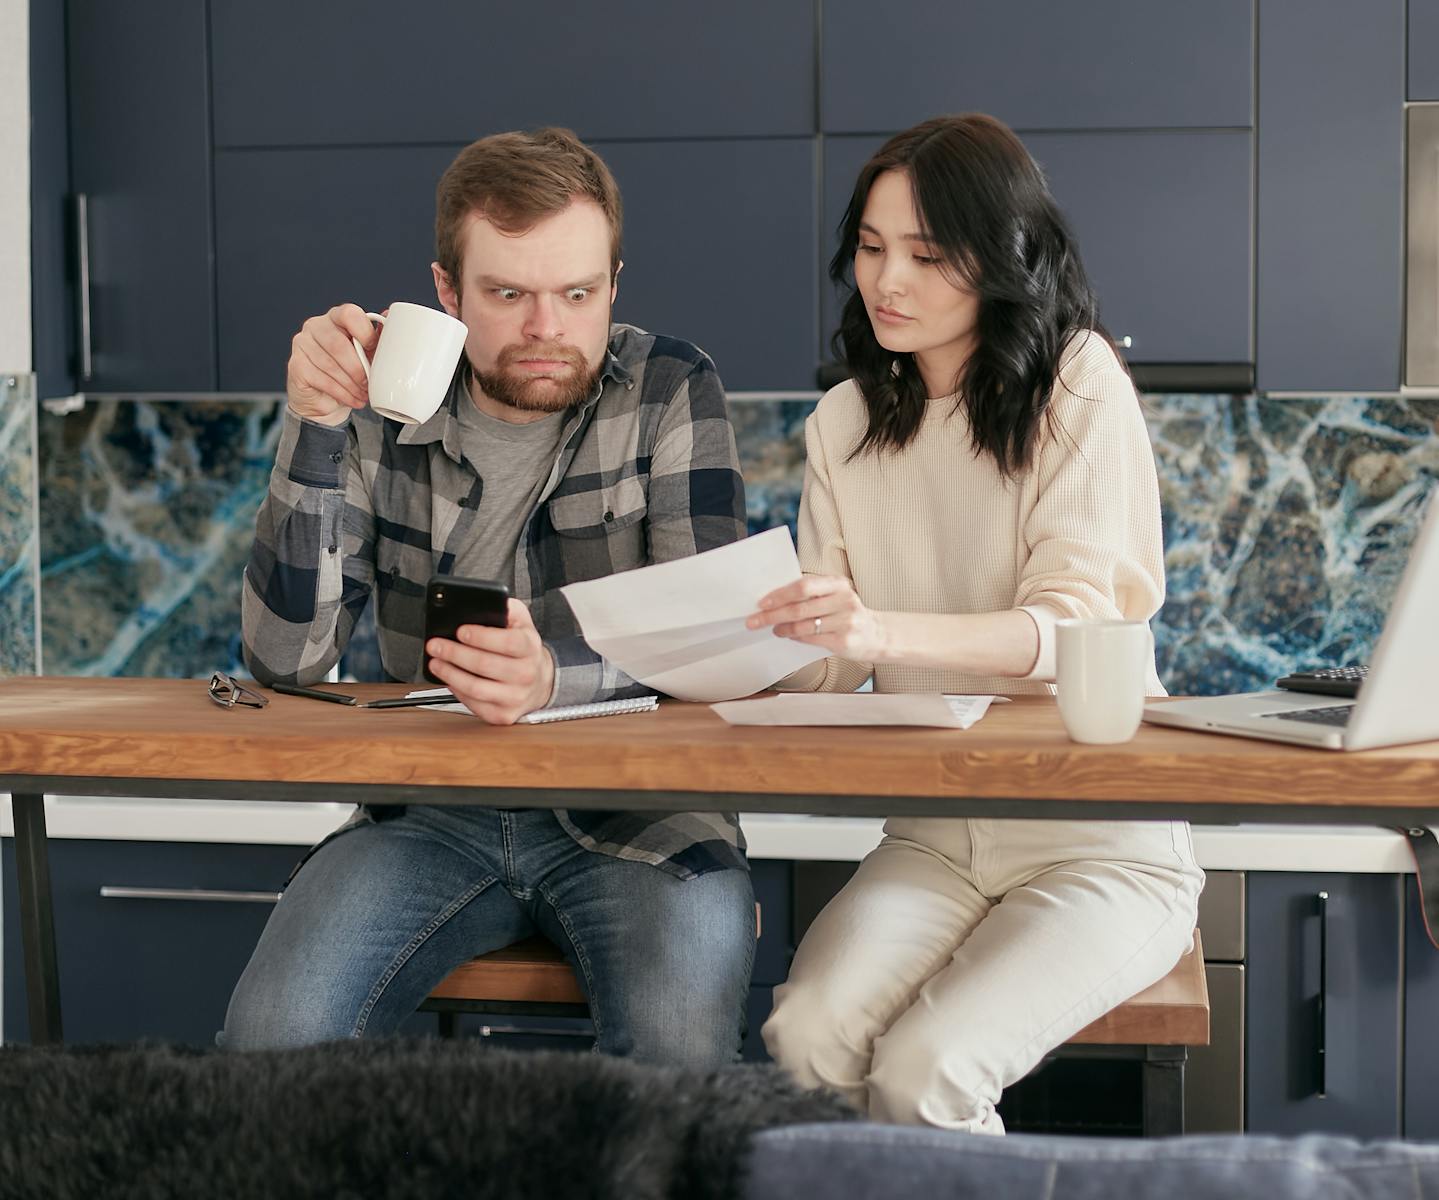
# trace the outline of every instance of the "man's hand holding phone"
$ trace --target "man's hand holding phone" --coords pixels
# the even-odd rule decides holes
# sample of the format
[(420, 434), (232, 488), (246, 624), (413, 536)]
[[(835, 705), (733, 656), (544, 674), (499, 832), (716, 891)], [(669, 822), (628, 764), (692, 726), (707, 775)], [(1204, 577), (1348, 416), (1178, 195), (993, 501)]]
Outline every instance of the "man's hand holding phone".
[(548, 703), (554, 687), (554, 660), (542, 641), (526, 605), (508, 596), (502, 585), (436, 576), (427, 589), (425, 654), (427, 659), (426, 676), (449, 687), (457, 700), (486, 723), (507, 725)]

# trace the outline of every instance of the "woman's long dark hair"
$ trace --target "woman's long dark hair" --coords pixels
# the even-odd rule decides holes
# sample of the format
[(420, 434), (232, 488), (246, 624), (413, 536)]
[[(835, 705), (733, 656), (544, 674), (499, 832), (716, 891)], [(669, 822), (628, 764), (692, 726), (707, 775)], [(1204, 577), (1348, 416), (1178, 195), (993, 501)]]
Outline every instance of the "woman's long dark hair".
[(850, 291), (833, 344), (861, 390), (868, 412), (868, 429), (852, 454), (903, 448), (918, 431), (928, 396), (913, 355), (890, 352), (879, 344), (852, 274), (861, 224), (872, 183), (886, 171), (899, 171), (907, 175), (923, 233), (934, 245), (948, 276), (979, 293), (976, 346), (953, 385), (968, 416), (976, 454), (991, 456), (1003, 474), (1012, 478), (1029, 466), (1041, 418), (1045, 415), (1064, 346), (1074, 334), (1091, 329), (1108, 338), (1098, 321), (1096, 300), (1081, 262), (1074, 237), (1047, 188), (1042, 173), (1018, 138), (1002, 123), (981, 113), (933, 118), (891, 138), (862, 168), (840, 228), (840, 245), (830, 265), (830, 278)]

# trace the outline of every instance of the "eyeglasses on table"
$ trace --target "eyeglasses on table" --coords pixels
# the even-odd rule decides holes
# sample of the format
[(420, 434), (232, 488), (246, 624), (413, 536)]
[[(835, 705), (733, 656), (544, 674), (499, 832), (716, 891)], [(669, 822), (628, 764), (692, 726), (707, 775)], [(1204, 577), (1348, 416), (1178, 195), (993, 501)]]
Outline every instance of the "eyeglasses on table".
[(209, 698), (221, 707), (232, 708), (238, 706), (257, 708), (263, 708), (269, 703), (268, 697), (242, 683), (226, 673), (216, 671), (211, 676), (208, 687)]

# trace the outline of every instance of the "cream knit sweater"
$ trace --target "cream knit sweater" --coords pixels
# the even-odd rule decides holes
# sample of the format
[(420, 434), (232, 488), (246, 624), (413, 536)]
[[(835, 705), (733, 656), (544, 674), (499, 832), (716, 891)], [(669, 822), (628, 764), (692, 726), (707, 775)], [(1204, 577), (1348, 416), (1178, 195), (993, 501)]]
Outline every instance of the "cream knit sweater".
[[(1031, 467), (1017, 483), (1006, 482), (990, 458), (975, 456), (965, 413), (955, 411), (955, 398), (930, 401), (919, 432), (903, 450), (848, 458), (866, 428), (866, 411), (852, 380), (829, 390), (806, 423), (807, 464), (797, 541), (803, 571), (849, 577), (864, 605), (879, 611), (964, 614), (1024, 609), (1038, 626), (1040, 649), (1034, 668), (1023, 678), (983, 677), (952, 669), (878, 663), (873, 667), (875, 691), (1018, 694), (1053, 691), (1056, 621), (1066, 617), (1150, 619), (1163, 603), (1164, 579), (1160, 503), (1153, 455), (1133, 385), (1103, 338), (1086, 333), (1066, 346), (1049, 409), (1052, 420), (1042, 424)], [(850, 691), (871, 675), (871, 664), (831, 658), (796, 673), (779, 686), (794, 690)], [(1149, 694), (1164, 694), (1151, 665)]]

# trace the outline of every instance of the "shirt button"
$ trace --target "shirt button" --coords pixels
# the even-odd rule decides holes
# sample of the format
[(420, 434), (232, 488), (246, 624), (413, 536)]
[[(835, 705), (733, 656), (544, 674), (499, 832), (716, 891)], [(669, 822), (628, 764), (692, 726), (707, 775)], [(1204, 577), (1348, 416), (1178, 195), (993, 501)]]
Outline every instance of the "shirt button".
[(606, 511), (603, 518), (606, 523), (614, 521), (614, 515), (613, 511)]

